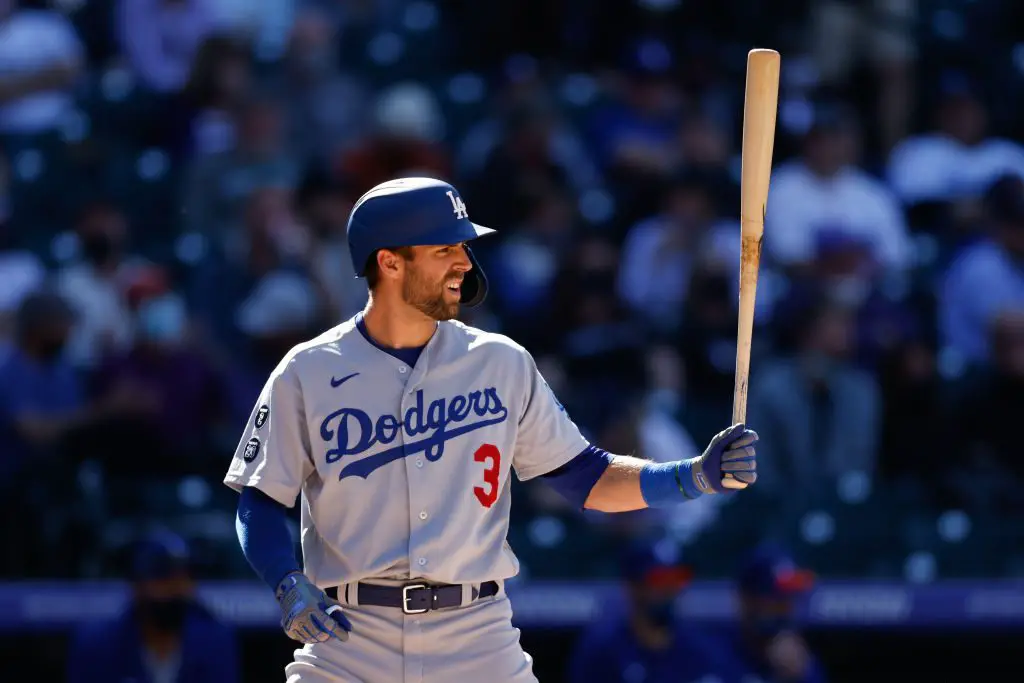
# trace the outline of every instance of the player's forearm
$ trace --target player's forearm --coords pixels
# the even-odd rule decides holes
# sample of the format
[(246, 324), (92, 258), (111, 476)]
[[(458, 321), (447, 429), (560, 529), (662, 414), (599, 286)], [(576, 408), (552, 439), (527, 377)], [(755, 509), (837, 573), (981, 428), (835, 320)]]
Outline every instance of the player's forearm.
[(642, 469), (650, 462), (630, 456), (615, 455), (605, 471), (592, 489), (586, 501), (585, 508), (610, 513), (645, 509), (648, 505), (643, 496), (640, 485)]
[(241, 494), (236, 519), (236, 530), (243, 553), (250, 564), (267, 585), (274, 589), (286, 575), (300, 569), (294, 553), (292, 540), (287, 523), (287, 509), (256, 488), (246, 487)]

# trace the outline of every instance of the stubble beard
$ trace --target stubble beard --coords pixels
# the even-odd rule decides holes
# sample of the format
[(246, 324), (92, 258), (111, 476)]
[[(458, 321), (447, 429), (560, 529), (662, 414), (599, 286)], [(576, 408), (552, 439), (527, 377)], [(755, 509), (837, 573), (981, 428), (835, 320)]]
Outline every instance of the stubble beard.
[(402, 298), (405, 303), (415, 308), (428, 317), (437, 321), (445, 321), (457, 318), (460, 308), (459, 302), (449, 303), (446, 299), (446, 288), (444, 284), (447, 280), (448, 276), (439, 284), (434, 284), (424, 281), (415, 270), (409, 269), (402, 285)]

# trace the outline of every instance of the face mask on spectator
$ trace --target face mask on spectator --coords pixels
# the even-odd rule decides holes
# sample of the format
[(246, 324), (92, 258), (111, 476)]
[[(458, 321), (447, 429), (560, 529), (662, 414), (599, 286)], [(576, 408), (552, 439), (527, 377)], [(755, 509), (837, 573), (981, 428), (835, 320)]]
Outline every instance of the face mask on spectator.
[(833, 298), (842, 305), (856, 308), (865, 302), (870, 293), (871, 285), (869, 279), (856, 275), (849, 275), (831, 280), (828, 284), (828, 289)]
[(66, 345), (66, 339), (53, 337), (55, 338), (44, 338), (39, 341), (36, 346), (36, 353), (39, 358), (48, 363), (53, 361), (60, 357)]
[(89, 263), (97, 266), (105, 264), (109, 262), (116, 252), (117, 246), (115, 240), (108, 235), (101, 233), (84, 237), (81, 242), (81, 248), (83, 256)]
[(173, 597), (164, 599), (149, 599), (143, 602), (141, 606), (143, 614), (155, 628), (165, 632), (178, 632), (182, 629), (191, 601), (185, 597)]
[(644, 615), (651, 624), (659, 628), (667, 628), (671, 626), (674, 618), (675, 610), (675, 603), (674, 599), (664, 599), (662, 600), (654, 601), (644, 606), (643, 611)]
[(140, 307), (137, 318), (139, 334), (147, 340), (164, 344), (172, 344), (180, 342), (184, 336), (186, 324), (186, 314), (180, 301), (172, 297), (163, 297), (144, 304)]

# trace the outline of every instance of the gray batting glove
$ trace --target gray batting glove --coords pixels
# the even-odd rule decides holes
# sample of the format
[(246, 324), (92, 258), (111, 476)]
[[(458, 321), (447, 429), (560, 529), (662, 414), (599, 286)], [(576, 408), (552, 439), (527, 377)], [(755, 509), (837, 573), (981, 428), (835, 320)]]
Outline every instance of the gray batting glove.
[(758, 439), (757, 433), (742, 424), (735, 424), (716, 435), (702, 455), (688, 462), (692, 481), (684, 481), (683, 487), (686, 492), (688, 483), (701, 494), (723, 493), (744, 488), (755, 483), (757, 477), (755, 445)]
[(280, 605), (282, 613), (281, 624), (287, 635), (294, 640), (306, 644), (326, 642), (333, 637), (346, 642), (352, 629), (351, 623), (342, 612), (340, 604), (329, 597), (303, 574), (293, 573), (286, 576), (276, 588), (275, 596)]

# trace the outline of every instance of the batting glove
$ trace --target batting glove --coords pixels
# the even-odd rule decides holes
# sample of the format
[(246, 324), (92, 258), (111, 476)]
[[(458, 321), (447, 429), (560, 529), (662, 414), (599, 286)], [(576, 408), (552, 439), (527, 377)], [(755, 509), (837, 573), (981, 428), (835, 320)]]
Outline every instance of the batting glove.
[[(679, 472), (680, 477), (686, 477), (688, 469), (694, 488), (702, 494), (721, 493), (742, 489), (754, 483), (757, 479), (755, 444), (759, 438), (755, 431), (746, 428), (744, 424), (735, 424), (715, 436), (701, 456), (682, 462)], [(684, 485), (684, 490), (691, 488)]]
[(351, 623), (342, 612), (340, 604), (329, 597), (303, 574), (293, 573), (286, 576), (276, 588), (275, 595), (280, 605), (282, 613), (281, 625), (289, 637), (304, 644), (323, 643), (333, 637), (346, 642), (352, 629)]

